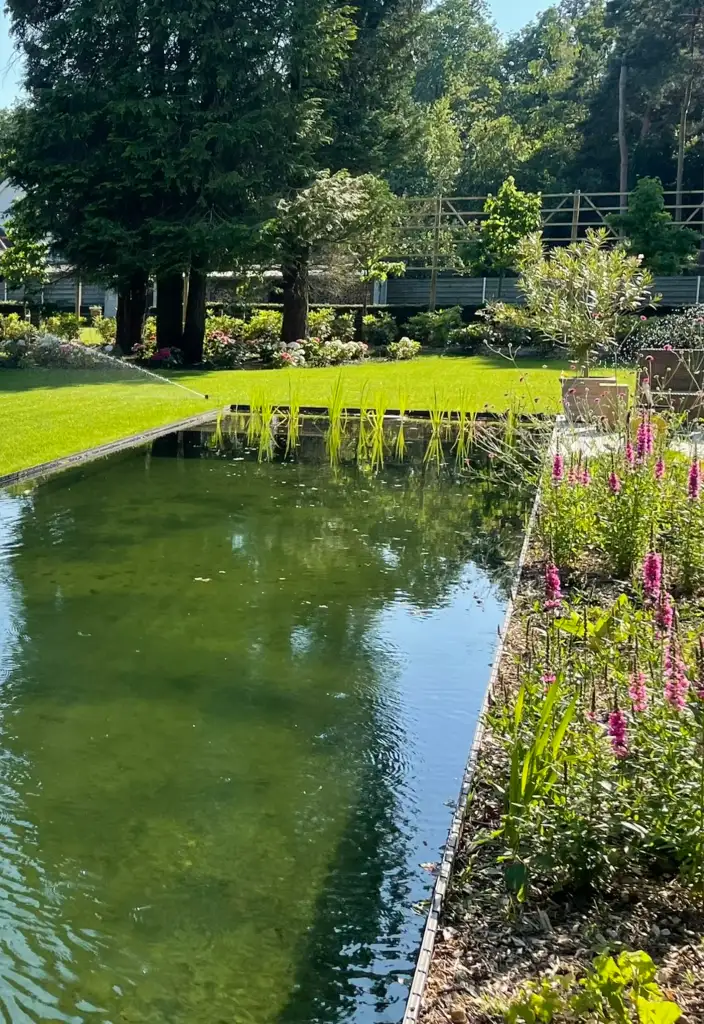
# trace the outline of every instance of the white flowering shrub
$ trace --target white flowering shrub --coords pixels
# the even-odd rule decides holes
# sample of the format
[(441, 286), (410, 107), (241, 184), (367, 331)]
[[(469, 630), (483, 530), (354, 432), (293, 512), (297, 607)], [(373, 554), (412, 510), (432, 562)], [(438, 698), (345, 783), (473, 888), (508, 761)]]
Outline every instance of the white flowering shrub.
[(391, 343), (387, 348), (388, 353), (390, 358), (397, 361), (405, 361), (414, 359), (420, 354), (421, 348), (420, 342), (415, 341), (407, 337), (403, 337), (397, 342)]

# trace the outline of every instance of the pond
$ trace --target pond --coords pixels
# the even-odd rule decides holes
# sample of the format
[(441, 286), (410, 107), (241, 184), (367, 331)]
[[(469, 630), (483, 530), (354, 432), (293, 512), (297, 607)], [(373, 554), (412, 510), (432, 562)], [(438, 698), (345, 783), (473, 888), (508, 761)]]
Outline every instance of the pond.
[(260, 464), (246, 453), (213, 454), (197, 434), (56, 476), (35, 486), (0, 491), (0, 1004), (8, 1021), (143, 1022), (150, 1024), (361, 1024), (401, 1020), (424, 921), (422, 904), (434, 882), (428, 866), (439, 859), (487, 680), (530, 496), (491, 475), (464, 481), (408, 463), (372, 474), (344, 465), (331, 470), (316, 459)]

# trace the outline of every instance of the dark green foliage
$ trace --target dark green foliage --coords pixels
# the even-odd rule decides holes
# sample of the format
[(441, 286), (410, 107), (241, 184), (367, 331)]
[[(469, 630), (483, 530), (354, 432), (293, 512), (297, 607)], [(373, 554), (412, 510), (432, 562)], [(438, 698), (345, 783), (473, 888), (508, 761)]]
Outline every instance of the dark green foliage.
[(411, 317), (402, 330), (412, 338), (424, 345), (435, 348), (443, 348), (448, 345), (452, 332), (462, 327), (462, 309), (459, 305), (445, 309), (423, 312)]
[(664, 207), (663, 186), (658, 178), (640, 178), (629, 198), (628, 213), (621, 215), (613, 215), (608, 219), (611, 226), (624, 234), (626, 247), (634, 254), (642, 254), (644, 265), (657, 274), (675, 274), (695, 261), (701, 240), (700, 233), (676, 224)]

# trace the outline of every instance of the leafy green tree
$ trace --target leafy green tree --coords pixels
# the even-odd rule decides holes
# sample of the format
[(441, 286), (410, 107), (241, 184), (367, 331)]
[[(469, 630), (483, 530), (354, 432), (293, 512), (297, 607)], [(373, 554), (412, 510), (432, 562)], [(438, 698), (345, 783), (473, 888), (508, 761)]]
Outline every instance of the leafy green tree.
[(23, 289), (25, 299), (28, 303), (41, 302), (41, 290), (49, 279), (48, 266), (48, 245), (42, 241), (37, 241), (23, 230), (21, 224), (10, 219), (5, 225), (5, 232), (10, 245), (0, 255), (0, 275), (11, 289)]
[(517, 188), (514, 178), (509, 176), (499, 190), (496, 196), (488, 195), (484, 207), (485, 218), (481, 223), (477, 236), (468, 245), (467, 256), (475, 272), (493, 272), (499, 275), (499, 295), (506, 271), (514, 267), (521, 251), (521, 244), (527, 236), (540, 231), (542, 199), (540, 195), (523, 192)]
[(624, 234), (624, 246), (630, 252), (643, 255), (643, 264), (656, 274), (675, 274), (696, 260), (701, 240), (700, 233), (674, 223), (671, 214), (666, 211), (662, 183), (658, 178), (640, 178), (629, 198), (627, 214), (614, 215), (609, 218), (610, 225)]
[(125, 351), (140, 336), (146, 304), (147, 279), (152, 275), (173, 282), (185, 273), (190, 276), (182, 344), (188, 362), (199, 361), (204, 327), (207, 271), (250, 260), (271, 197), (296, 174), (305, 180), (323, 135), (319, 85), (334, 78), (334, 65), (346, 54), (351, 32), (349, 11), (331, 0), (255, 0), (243, 6), (220, 0), (187, 3), (182, 0), (110, 0), (99, 11), (86, 0), (68, 6), (15, 0), (9, 6), (15, 32), (25, 54), (28, 103), (9, 119), (1, 157), (7, 177), (25, 191), (22, 210), (36, 237), (51, 237), (54, 249), (83, 275), (115, 281), (119, 289), (118, 342)]
[(399, 207), (384, 182), (370, 175), (354, 176), (343, 170), (333, 174), (323, 170), (308, 188), (301, 190), (294, 198), (279, 200), (277, 217), (268, 224), (268, 233), (281, 262), (284, 287), (282, 341), (290, 343), (306, 336), (309, 300), (309, 267), (341, 257), (351, 259), (361, 280), (380, 279), (382, 274), (401, 271), (401, 265), (384, 266), (386, 258), (392, 255), (395, 244)]

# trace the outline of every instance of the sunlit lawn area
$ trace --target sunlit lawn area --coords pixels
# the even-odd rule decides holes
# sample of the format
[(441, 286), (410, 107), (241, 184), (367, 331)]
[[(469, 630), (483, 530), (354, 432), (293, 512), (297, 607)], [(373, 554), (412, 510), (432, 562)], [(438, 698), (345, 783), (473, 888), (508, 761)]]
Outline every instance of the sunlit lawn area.
[(373, 363), (341, 368), (174, 373), (173, 379), (209, 396), (206, 401), (166, 383), (148, 380), (132, 368), (117, 371), (21, 370), (0, 371), (0, 476), (211, 409), (264, 395), (275, 402), (286, 402), (291, 393), (304, 405), (326, 405), (340, 375), (346, 405), (359, 405), (363, 397), (371, 403), (381, 395), (389, 408), (404, 400), (408, 408), (427, 408), (437, 400), (449, 409), (459, 403), (462, 390), (466, 396), (466, 409), (504, 411), (511, 407), (550, 413), (560, 410), (560, 375), (566, 363), (523, 360), (518, 367), (502, 360), (484, 357), (458, 358), (431, 356), (407, 364)]

